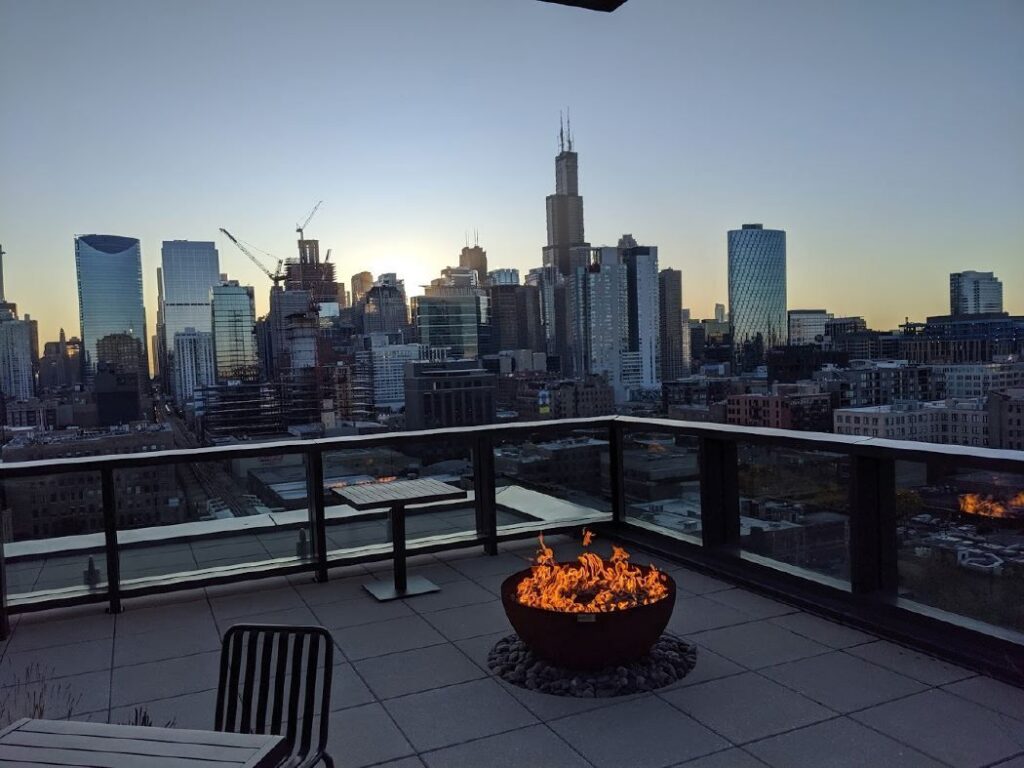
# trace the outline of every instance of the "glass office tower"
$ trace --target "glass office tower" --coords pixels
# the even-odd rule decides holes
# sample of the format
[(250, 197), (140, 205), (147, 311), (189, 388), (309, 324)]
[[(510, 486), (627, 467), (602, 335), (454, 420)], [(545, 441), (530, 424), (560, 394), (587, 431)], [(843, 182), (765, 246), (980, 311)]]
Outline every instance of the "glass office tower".
[(176, 240), (162, 242), (162, 252), (163, 319), (167, 349), (173, 349), (174, 335), (188, 328), (201, 332), (211, 332), (210, 292), (212, 287), (220, 282), (218, 252), (214, 242)]
[(88, 380), (95, 374), (97, 343), (100, 339), (113, 334), (127, 333), (140, 341), (148, 371), (148, 338), (146, 330), (143, 296), (140, 241), (136, 238), (92, 234), (75, 237), (75, 253), (83, 358), (83, 374)]
[(236, 281), (221, 282), (211, 289), (212, 321), (215, 366), (217, 383), (221, 384), (233, 382), (254, 382), (259, 380), (259, 369), (256, 342), (254, 332), (255, 322), (254, 291), (252, 286), (242, 286)]
[(731, 326), (734, 358), (741, 370), (749, 370), (763, 363), (766, 351), (771, 347), (786, 344), (788, 333), (786, 278), (786, 231), (764, 229), (761, 224), (744, 224), (741, 229), (728, 231), (728, 272), (729, 318)]

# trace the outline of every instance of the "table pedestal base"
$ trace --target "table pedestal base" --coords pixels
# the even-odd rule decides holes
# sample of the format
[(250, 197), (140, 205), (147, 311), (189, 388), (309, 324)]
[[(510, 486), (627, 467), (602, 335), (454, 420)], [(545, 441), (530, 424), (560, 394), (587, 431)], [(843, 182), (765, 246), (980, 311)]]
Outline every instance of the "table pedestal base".
[(407, 585), (404, 591), (398, 591), (394, 583), (389, 581), (382, 581), (364, 584), (364, 588), (379, 601), (384, 602), (396, 599), (440, 591), (440, 587), (427, 579), (419, 576), (410, 576), (407, 581)]

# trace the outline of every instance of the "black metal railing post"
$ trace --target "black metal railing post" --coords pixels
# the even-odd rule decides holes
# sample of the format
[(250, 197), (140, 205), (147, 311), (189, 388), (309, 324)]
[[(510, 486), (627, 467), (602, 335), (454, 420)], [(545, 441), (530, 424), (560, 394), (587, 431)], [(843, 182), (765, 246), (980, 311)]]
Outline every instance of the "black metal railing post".
[(609, 426), (609, 483), (611, 499), (611, 509), (613, 522), (617, 524), (625, 521), (626, 515), (626, 503), (623, 448), (624, 444), (624, 429), (622, 424), (613, 420)]
[(699, 452), (702, 542), (705, 547), (721, 549), (735, 548), (739, 546), (740, 533), (737, 446), (735, 441), (701, 437)]
[(113, 473), (113, 468), (104, 466), (101, 470), (101, 484), (106, 564), (107, 574), (108, 609), (110, 613), (119, 613), (123, 610), (120, 594), (120, 578), (119, 551), (117, 537), (117, 513), (116, 490)]
[(327, 560), (327, 548), (323, 475), (323, 457), (321, 449), (315, 448), (306, 454), (307, 497), (312, 550), (314, 561), (314, 579), (321, 583), (328, 581)]
[(898, 584), (898, 573), (896, 527), (895, 460), (862, 456), (852, 456), (851, 462), (850, 513), (850, 544), (849, 549), (851, 590), (857, 594), (880, 593), (895, 594)]
[(10, 625), (7, 604), (7, 593), (8, 589), (6, 571), (4, 547), (4, 538), (0, 532), (0, 640), (6, 640), (10, 634)]
[(477, 436), (473, 451), (474, 488), (477, 535), (482, 539), (485, 553), (489, 555), (496, 555), (498, 551), (497, 538), (496, 484), (495, 479), (494, 448), (491, 434), (482, 433)]
[(389, 514), (393, 536), (393, 575), (395, 592), (399, 595), (404, 595), (407, 591), (408, 584), (407, 569), (405, 503), (394, 503), (391, 508)]

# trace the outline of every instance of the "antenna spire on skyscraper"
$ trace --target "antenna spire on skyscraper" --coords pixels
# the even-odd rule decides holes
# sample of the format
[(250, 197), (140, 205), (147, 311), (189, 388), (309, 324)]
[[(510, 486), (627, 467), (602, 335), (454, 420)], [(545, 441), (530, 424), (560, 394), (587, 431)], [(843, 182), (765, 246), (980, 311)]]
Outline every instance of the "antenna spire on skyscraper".
[(559, 143), (559, 151), (562, 152), (565, 150), (564, 133), (564, 116), (562, 111), (560, 109), (560, 120)]
[(571, 129), (571, 113), (569, 108), (567, 106), (566, 110), (567, 120), (567, 129), (568, 149), (570, 152), (573, 151), (573, 139)]

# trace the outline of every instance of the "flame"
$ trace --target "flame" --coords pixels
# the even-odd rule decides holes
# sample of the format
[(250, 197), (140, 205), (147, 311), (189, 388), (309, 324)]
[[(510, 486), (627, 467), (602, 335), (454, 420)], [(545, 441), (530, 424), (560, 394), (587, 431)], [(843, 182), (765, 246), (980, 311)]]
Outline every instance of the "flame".
[(586, 548), (592, 543), (594, 537), (593, 533), (589, 530), (585, 529), (583, 535), (582, 546)]
[(961, 513), (996, 518), (1010, 518), (1015, 516), (1008, 508), (1024, 509), (1024, 491), (1020, 491), (1005, 503), (990, 496), (983, 496), (973, 493), (964, 494), (959, 496), (959, 508)]
[[(646, 571), (627, 562), (630, 556), (623, 548), (613, 546), (613, 554), (608, 562), (593, 552), (585, 552), (579, 555), (576, 565), (555, 562), (553, 551), (545, 545), (542, 533), (539, 537), (539, 549), (530, 575), (517, 585), (517, 599), (522, 605), (549, 610), (571, 613), (598, 613), (626, 609), (655, 602), (668, 596), (667, 577), (651, 564)], [(588, 546), (594, 537), (590, 531), (584, 531), (584, 546)]]

